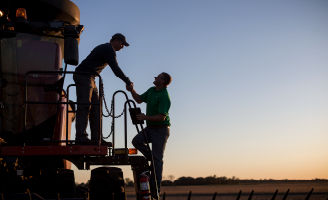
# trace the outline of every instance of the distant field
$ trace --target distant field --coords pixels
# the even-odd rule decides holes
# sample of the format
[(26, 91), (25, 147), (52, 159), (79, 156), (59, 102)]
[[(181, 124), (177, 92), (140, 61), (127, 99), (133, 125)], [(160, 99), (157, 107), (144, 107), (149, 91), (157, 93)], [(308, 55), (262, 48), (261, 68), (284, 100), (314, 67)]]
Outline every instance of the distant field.
[[(257, 200), (270, 200), (276, 190), (278, 190), (278, 194), (275, 200), (281, 200), (288, 189), (290, 190), (287, 200), (304, 200), (308, 192), (314, 187), (313, 195), (312, 193), (310, 200), (328, 200), (328, 183), (313, 183), (271, 183), (251, 184), (229, 185), (219, 185), (197, 186), (170, 186), (162, 187), (161, 192), (166, 194), (166, 200), (187, 200), (188, 195), (189, 191), (192, 191), (191, 199), (194, 200), (211, 200), (214, 193), (217, 192), (216, 200), (224, 199), (225, 200), (232, 200), (236, 198), (240, 190), (242, 191), (242, 195), (240, 199), (244, 200), (248, 199), (250, 192), (254, 189), (254, 194), (252, 199)], [(126, 189), (128, 200), (134, 199), (134, 188), (128, 187)]]

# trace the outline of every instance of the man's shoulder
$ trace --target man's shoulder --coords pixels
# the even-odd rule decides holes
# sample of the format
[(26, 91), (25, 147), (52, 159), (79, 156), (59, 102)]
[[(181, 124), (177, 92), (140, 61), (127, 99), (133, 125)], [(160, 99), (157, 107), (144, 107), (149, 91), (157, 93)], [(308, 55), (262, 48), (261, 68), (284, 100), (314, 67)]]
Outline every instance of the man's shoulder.
[(103, 43), (105, 44), (101, 44), (95, 47), (94, 50), (95, 51), (107, 52), (111, 52), (111, 53), (115, 52), (110, 44), (111, 43)]
[(101, 44), (94, 48), (94, 50), (93, 50), (95, 54), (101, 57), (102, 60), (103, 58), (105, 62), (108, 62), (108, 60), (112, 60), (114, 59), (115, 61), (116, 54), (110, 43), (103, 43), (105, 44)]
[(151, 87), (147, 90), (150, 90), (155, 91), (156, 89), (156, 87), (154, 86)]
[(169, 98), (169, 95), (167, 89), (165, 88), (159, 91), (157, 91), (155, 86), (151, 87), (144, 93), (147, 93), (151, 96), (156, 95), (154, 96), (160, 97)]
[(155, 87), (151, 87), (145, 92), (154, 92), (155, 91)]
[(102, 43), (104, 44), (100, 44), (95, 47), (95, 49), (110, 49), (111, 47), (110, 43)]
[(154, 90), (154, 87), (151, 87), (147, 89), (142, 95), (147, 95), (151, 94)]
[(161, 90), (159, 95), (162, 100), (166, 100), (170, 101), (169, 93), (168, 92), (166, 88), (165, 88)]
[(162, 94), (166, 96), (170, 96), (169, 95), (167, 88), (165, 88), (162, 90)]

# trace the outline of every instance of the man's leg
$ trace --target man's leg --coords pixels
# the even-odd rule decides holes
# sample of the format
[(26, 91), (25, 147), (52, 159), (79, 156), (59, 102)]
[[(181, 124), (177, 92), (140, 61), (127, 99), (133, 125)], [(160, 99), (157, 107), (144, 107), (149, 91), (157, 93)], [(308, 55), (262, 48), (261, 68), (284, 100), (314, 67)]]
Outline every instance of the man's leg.
[[(78, 103), (77, 107), (76, 116), (76, 139), (78, 142), (81, 141), (85, 141), (87, 138), (86, 130), (88, 122), (88, 118), (90, 107), (89, 105), (86, 105), (91, 102), (92, 90), (92, 88), (91, 79), (84, 76), (82, 76), (74, 75), (74, 80), (76, 84), (77, 103)], [(79, 105), (79, 103), (81, 103), (84, 105)]]
[[(162, 179), (163, 164), (163, 160), (164, 152), (167, 140), (169, 136), (169, 129), (170, 128), (166, 127), (164, 128), (160, 128), (152, 129), (151, 134), (152, 132), (152, 141), (151, 139), (152, 145), (152, 152), (154, 160), (155, 171), (156, 175), (158, 190), (159, 193), (160, 191), (160, 187)], [(151, 177), (151, 182), (152, 193), (156, 192), (154, 178), (153, 174)]]
[[(95, 142), (98, 141), (99, 141), (99, 135), (100, 129), (99, 125), (100, 121), (100, 114), (99, 105), (93, 105), (91, 106), (90, 115), (90, 122), (91, 136), (91, 140)], [(92, 96), (91, 100), (92, 104), (99, 104), (99, 97), (97, 88), (93, 79), (93, 89)]]
[(136, 135), (133, 139), (132, 142), (133, 146), (137, 149), (145, 156), (147, 160), (151, 160), (151, 156), (146, 142), (147, 142), (144, 135), (145, 134), (149, 141), (151, 140), (150, 135), (149, 133), (148, 135), (148, 129), (146, 128), (141, 132)]

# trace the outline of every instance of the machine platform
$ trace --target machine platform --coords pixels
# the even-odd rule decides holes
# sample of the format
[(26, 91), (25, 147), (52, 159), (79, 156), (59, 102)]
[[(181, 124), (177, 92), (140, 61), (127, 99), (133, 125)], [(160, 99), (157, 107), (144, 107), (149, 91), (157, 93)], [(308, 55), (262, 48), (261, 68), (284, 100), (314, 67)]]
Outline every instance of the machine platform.
[(73, 145), (65, 146), (52, 145), (48, 146), (0, 146), (0, 157), (3, 156), (60, 156), (58, 155), (67, 156), (79, 155), (96, 156), (102, 156), (100, 155), (106, 156), (108, 153), (108, 147), (106, 146), (90, 145)]

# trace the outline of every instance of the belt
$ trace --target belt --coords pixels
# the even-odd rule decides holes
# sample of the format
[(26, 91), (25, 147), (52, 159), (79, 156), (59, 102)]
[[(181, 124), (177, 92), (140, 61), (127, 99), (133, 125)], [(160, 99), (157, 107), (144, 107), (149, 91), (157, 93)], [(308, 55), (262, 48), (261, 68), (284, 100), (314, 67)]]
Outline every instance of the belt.
[(169, 128), (169, 125), (162, 124), (160, 125), (149, 125), (146, 127), (151, 128)]

